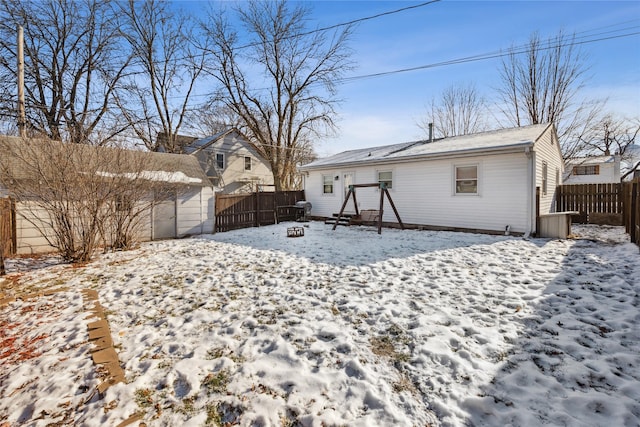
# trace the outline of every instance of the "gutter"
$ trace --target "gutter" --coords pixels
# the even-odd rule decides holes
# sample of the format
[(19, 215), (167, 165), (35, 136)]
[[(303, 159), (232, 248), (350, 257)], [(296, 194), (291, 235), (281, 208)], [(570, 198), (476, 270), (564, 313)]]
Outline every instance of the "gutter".
[(364, 166), (395, 163), (406, 163), (427, 160), (451, 159), (468, 157), (486, 154), (503, 154), (522, 153), (522, 148), (525, 147), (525, 152), (533, 147), (534, 142), (528, 141), (525, 143), (520, 143), (491, 148), (477, 148), (455, 151), (451, 151), (439, 153), (429, 153), (418, 155), (411, 155), (400, 157), (382, 158), (371, 160), (366, 159), (353, 161), (333, 163), (328, 163), (315, 166), (310, 166), (304, 165), (297, 168), (301, 171), (332, 169), (359, 166)]

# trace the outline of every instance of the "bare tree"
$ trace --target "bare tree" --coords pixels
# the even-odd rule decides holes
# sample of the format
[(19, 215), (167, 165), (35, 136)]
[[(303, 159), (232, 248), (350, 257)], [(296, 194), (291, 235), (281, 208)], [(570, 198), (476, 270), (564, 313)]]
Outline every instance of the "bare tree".
[[(27, 115), (27, 127), (32, 135), (45, 136), (52, 139), (83, 143), (90, 142), (101, 143), (106, 140), (92, 141), (93, 133), (105, 122), (111, 111), (114, 92), (128, 65), (128, 55), (120, 52), (118, 15), (113, 11), (109, 2), (94, 0), (44, 0), (40, 1), (0, 0), (0, 7), (0, 70), (4, 87), (7, 79), (15, 82), (16, 46), (16, 30), (19, 25), (24, 26), (25, 54), (25, 96)], [(16, 104), (15, 91), (2, 90), (7, 93), (0, 107), (5, 117), (12, 115)], [(124, 130), (110, 122), (108, 128), (116, 134)]]
[(431, 99), (431, 105), (426, 117), (417, 125), (429, 134), (429, 124), (433, 122), (434, 137), (446, 137), (476, 133), (487, 129), (485, 113), (487, 107), (484, 99), (478, 92), (475, 84), (459, 85), (450, 86), (443, 90), (439, 97)]
[[(123, 114), (146, 147), (152, 151), (162, 150), (172, 153), (180, 153), (184, 150), (177, 137), (189, 109), (194, 88), (202, 73), (204, 62), (203, 52), (196, 52), (192, 38), (194, 29), (190, 19), (186, 16), (177, 14), (169, 10), (168, 3), (154, 0), (142, 1), (129, 0), (127, 4), (121, 7), (126, 20), (123, 30), (123, 34), (133, 51), (135, 69), (140, 72), (129, 79), (119, 101)], [(159, 133), (165, 136), (159, 141), (156, 137)]]
[(498, 89), (502, 103), (499, 107), (509, 123), (516, 126), (544, 123), (555, 123), (561, 141), (570, 145), (575, 136), (575, 132), (582, 127), (597, 113), (601, 105), (578, 100), (578, 96), (585, 82), (585, 74), (588, 68), (585, 62), (585, 56), (574, 43), (574, 37), (560, 32), (554, 38), (543, 41), (537, 33), (532, 35), (525, 49), (512, 48), (509, 54), (503, 60), (500, 72), (501, 85)]
[(0, 183), (19, 204), (21, 214), (46, 240), (50, 246), (58, 250), (66, 261), (82, 262), (90, 259), (99, 245), (121, 249), (129, 248), (140, 238), (139, 233), (153, 203), (153, 193), (172, 190), (166, 182), (150, 180), (149, 171), (158, 170), (154, 165), (153, 153), (128, 151), (124, 149), (65, 143), (47, 140), (23, 140), (19, 138), (3, 137), (0, 141)]
[(351, 26), (335, 32), (324, 30), (309, 31), (305, 26), (309, 11), (299, 4), (291, 6), (284, 0), (272, 1), (249, 1), (245, 8), (237, 11), (243, 34), (249, 37), (244, 41), (221, 13), (211, 14), (203, 25), (209, 36), (207, 48), (213, 58), (207, 70), (222, 86), (218, 98), (238, 117), (239, 129), (260, 147), (265, 158), (269, 160), (277, 190), (291, 189), (296, 185), (297, 165), (306, 154), (314, 139), (335, 130), (336, 81), (350, 68), (349, 53), (347, 46)]
[(577, 137), (581, 144), (582, 151), (587, 154), (595, 154), (608, 155), (615, 154), (624, 156), (626, 149), (635, 143), (637, 137), (640, 131), (640, 119), (626, 119), (614, 116), (610, 113), (605, 115), (598, 120), (586, 126), (583, 132)]

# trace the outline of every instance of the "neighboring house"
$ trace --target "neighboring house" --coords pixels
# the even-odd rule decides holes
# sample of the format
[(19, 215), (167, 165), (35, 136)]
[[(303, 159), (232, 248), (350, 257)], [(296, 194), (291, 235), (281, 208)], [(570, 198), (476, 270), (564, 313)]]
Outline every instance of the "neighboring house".
[(255, 192), (258, 186), (270, 186), (274, 184), (273, 175), (269, 163), (247, 139), (235, 129), (229, 129), (211, 136), (193, 141), (185, 148), (185, 152), (196, 156), (217, 191), (227, 194)]
[[(180, 237), (197, 234), (212, 233), (214, 228), (214, 207), (215, 199), (212, 185), (195, 156), (125, 150), (78, 144), (73, 146), (50, 141), (36, 140), (25, 141), (15, 137), (0, 136), (0, 166), (6, 167), (14, 179), (30, 179), (31, 170), (21, 166), (21, 161), (13, 161), (9, 156), (18, 154), (25, 143), (31, 144), (29, 150), (31, 156), (47, 156), (54, 148), (77, 154), (81, 160), (95, 153), (103, 153), (108, 150), (118, 154), (119, 163), (117, 172), (107, 165), (92, 173), (107, 178), (117, 176), (129, 177), (120, 164), (144, 165), (135, 174), (143, 179), (164, 184), (172, 190), (161, 195), (149, 194), (147, 199), (156, 201), (146, 204), (150, 207), (141, 224), (138, 237), (142, 241)], [(28, 206), (29, 200), (16, 200), (16, 253), (23, 254), (49, 252), (53, 250), (38, 229), (31, 223), (47, 216), (47, 212)], [(10, 193), (0, 184), (0, 197), (6, 196)], [(41, 148), (42, 144), (48, 144), (45, 150)]]
[(564, 184), (586, 184), (609, 183), (616, 183), (620, 182), (621, 176), (621, 160), (619, 155), (609, 155), (607, 156), (594, 156), (577, 158), (571, 159), (566, 162), (566, 170), (563, 181)]
[[(306, 175), (304, 188), (306, 200), (312, 203), (311, 216), (328, 217), (339, 212), (349, 185), (385, 182), (404, 224), (447, 229), (464, 229), (492, 232), (510, 232), (527, 234), (536, 232), (536, 188), (540, 189), (539, 214), (553, 213), (555, 188), (560, 182), (564, 168), (555, 126), (542, 124), (428, 141), (421, 141), (348, 151), (304, 165), (299, 169)], [(356, 188), (359, 209), (379, 209), (379, 190), (375, 188)], [(383, 222), (396, 222), (393, 210), (385, 203)], [(353, 211), (351, 199), (346, 209)]]

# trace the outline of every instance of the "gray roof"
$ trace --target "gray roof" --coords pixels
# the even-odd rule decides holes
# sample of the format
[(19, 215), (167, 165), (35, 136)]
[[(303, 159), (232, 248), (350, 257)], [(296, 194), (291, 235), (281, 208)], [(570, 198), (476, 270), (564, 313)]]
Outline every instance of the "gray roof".
[(18, 137), (0, 136), (0, 165), (16, 179), (25, 179), (32, 178), (33, 168), (27, 165), (26, 161), (33, 159), (41, 160), (50, 157), (63, 155), (71, 157), (78, 156), (77, 160), (73, 164), (80, 168), (85, 163), (91, 163), (90, 159), (98, 160), (103, 159), (115, 159), (111, 162), (106, 162), (101, 166), (94, 165), (88, 167), (92, 170), (88, 171), (77, 170), (80, 174), (88, 172), (107, 175), (122, 175), (133, 174), (150, 180), (178, 184), (185, 184), (197, 186), (210, 186), (210, 181), (204, 172), (195, 156), (130, 150), (119, 148), (103, 147), (81, 144), (71, 144), (41, 139), (28, 139), (24, 140)]
[(346, 151), (326, 158), (320, 159), (300, 167), (301, 170), (312, 169), (321, 169), (336, 166), (342, 166), (373, 163), (388, 163), (396, 161), (403, 161), (433, 157), (451, 156), (466, 154), (481, 154), (528, 146), (532, 146), (535, 142), (548, 128), (550, 124), (538, 124), (528, 126), (484, 132), (474, 134), (438, 139), (431, 142), (423, 140), (385, 146)]
[(217, 133), (216, 134), (199, 139), (196, 139), (184, 147), (185, 152), (192, 154), (196, 152), (206, 148), (235, 130), (234, 128), (229, 128), (225, 130)]

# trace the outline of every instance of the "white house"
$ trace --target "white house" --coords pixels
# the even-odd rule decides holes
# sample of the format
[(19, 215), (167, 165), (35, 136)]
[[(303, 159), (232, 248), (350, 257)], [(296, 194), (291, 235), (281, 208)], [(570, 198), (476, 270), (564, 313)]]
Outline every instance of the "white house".
[(617, 155), (610, 155), (608, 156), (595, 156), (574, 158), (566, 162), (566, 170), (563, 184), (587, 184), (610, 183), (619, 183), (621, 178), (621, 158)]
[(237, 130), (231, 128), (217, 134), (194, 141), (185, 146), (184, 151), (197, 157), (210, 180), (219, 192), (227, 194), (254, 192), (258, 185), (263, 186), (273, 185), (274, 181), (272, 172), (269, 163), (247, 139)]
[[(74, 157), (67, 166), (82, 168), (85, 162), (87, 170), (75, 170), (80, 175), (90, 173), (107, 179), (118, 176), (128, 179), (141, 179), (164, 184), (164, 188), (172, 188), (169, 192), (164, 191), (160, 194), (149, 194), (144, 196), (146, 213), (142, 217), (137, 238), (142, 241), (180, 237), (188, 235), (212, 233), (214, 228), (214, 189), (195, 156), (135, 151), (79, 144), (73, 145), (44, 140), (24, 140), (16, 137), (0, 136), (0, 166), (3, 176), (15, 180), (37, 179), (41, 181), (54, 180), (63, 175), (52, 171), (53, 177), (48, 177), (50, 164), (42, 168), (34, 166), (34, 162), (46, 163), (47, 158), (56, 157), (52, 164), (54, 168), (63, 156)], [(15, 238), (17, 254), (31, 254), (53, 251), (43, 235), (52, 228), (47, 225), (51, 221), (46, 210), (28, 200), (15, 200)], [(11, 192), (0, 183), (0, 197), (10, 196)], [(100, 165), (104, 159), (112, 159), (111, 164), (107, 161)], [(136, 173), (127, 173), (132, 166)], [(37, 228), (33, 223), (40, 224)]]
[[(464, 229), (491, 232), (536, 233), (536, 188), (540, 189), (538, 209), (541, 215), (554, 212), (554, 192), (561, 179), (564, 167), (555, 127), (549, 123), (428, 141), (421, 141), (348, 151), (304, 165), (300, 169), (305, 176), (305, 198), (312, 203), (311, 216), (329, 217), (339, 212), (349, 185), (385, 182), (404, 224), (441, 229)], [(378, 188), (356, 188), (358, 209), (378, 209), (380, 197)], [(396, 222), (393, 211), (386, 205), (382, 221)], [(354, 210), (351, 200), (346, 208)]]

